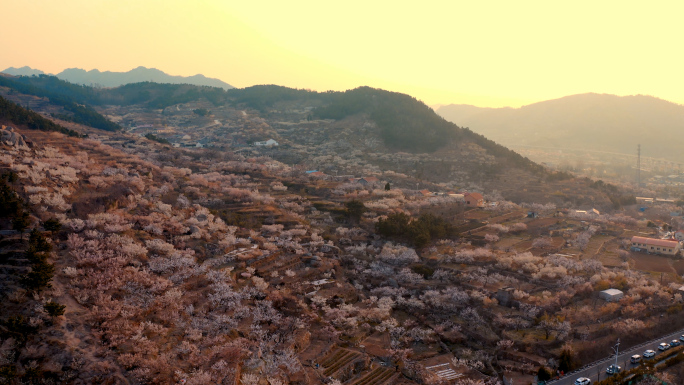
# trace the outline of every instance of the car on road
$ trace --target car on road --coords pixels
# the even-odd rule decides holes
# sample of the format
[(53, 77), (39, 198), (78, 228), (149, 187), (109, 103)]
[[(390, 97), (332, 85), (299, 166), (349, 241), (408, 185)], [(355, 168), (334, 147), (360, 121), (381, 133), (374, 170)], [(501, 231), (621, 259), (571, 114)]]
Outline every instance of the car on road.
[(666, 350), (670, 349), (671, 346), (669, 344), (665, 343), (660, 343), (658, 347), (658, 350), (662, 351), (666, 351)]
[(643, 353), (643, 357), (646, 358), (651, 358), (655, 356), (656, 352), (652, 350), (647, 350)]
[(684, 335), (682, 335), (681, 337), (680, 335), (680, 340), (683, 341), (684, 341)]
[(613, 364), (606, 369), (606, 373), (609, 375), (611, 375), (616, 374), (620, 372), (622, 368), (620, 366)]
[(630, 362), (633, 364), (637, 364), (641, 362), (642, 358), (642, 356), (637, 354), (632, 356), (631, 355)]
[(681, 345), (681, 342), (679, 340), (675, 339), (671, 341), (670, 344), (671, 347), (675, 347)]
[(591, 380), (589, 378), (583, 377), (581, 377), (575, 380), (574, 385), (589, 385), (591, 384)]

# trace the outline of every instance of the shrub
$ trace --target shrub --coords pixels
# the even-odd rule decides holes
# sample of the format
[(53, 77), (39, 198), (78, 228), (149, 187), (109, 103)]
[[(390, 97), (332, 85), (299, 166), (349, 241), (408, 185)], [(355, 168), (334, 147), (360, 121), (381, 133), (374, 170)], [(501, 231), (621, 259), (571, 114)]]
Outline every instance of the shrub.
[(47, 231), (53, 232), (53, 233), (57, 232), (61, 229), (62, 225), (59, 220), (55, 219), (54, 217), (43, 222), (43, 228)]
[(55, 317), (60, 316), (64, 314), (66, 306), (52, 301), (45, 303), (43, 307), (44, 307), (45, 310), (50, 316)]
[(552, 375), (551, 371), (542, 365), (537, 372), (537, 376), (539, 381), (546, 381), (550, 379), (551, 379)]
[(422, 275), (424, 279), (429, 279), (432, 275), (434, 273), (434, 269), (433, 269), (428, 266), (423, 264), (419, 264), (419, 265), (414, 266), (411, 268), (413, 272)]

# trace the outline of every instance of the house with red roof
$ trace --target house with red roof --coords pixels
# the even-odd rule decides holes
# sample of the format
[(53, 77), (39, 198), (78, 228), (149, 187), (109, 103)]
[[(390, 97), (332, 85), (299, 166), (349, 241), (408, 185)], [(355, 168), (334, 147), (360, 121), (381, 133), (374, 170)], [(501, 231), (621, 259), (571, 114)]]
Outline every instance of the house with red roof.
[(482, 194), (475, 192), (471, 193), (466, 191), (463, 195), (467, 206), (472, 207), (476, 207), (481, 208), (485, 206), (484, 201)]
[(669, 255), (677, 255), (681, 248), (681, 244), (678, 240), (647, 238), (649, 237), (632, 236), (631, 241), (632, 244), (631, 249), (634, 251), (644, 251), (649, 253)]
[(324, 179), (328, 177), (329, 176), (320, 171), (314, 171), (306, 174), (311, 178)]
[(358, 183), (359, 183), (365, 186), (370, 184), (371, 185), (379, 183), (379, 179), (376, 177), (363, 177), (358, 179)]

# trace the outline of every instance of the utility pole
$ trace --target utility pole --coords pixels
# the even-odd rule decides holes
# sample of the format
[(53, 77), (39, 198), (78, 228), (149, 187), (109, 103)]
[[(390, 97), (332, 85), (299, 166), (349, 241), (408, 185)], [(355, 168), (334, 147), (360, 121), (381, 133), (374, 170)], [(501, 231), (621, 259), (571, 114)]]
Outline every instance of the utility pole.
[[(613, 349), (615, 352), (615, 359), (614, 370), (617, 370), (617, 363), (619, 352), (619, 348), (620, 342), (619, 337), (615, 346)], [(615, 374), (617, 374), (617, 372), (612, 373)]]
[(638, 144), (637, 164), (637, 188), (639, 188), (641, 183), (640, 182), (640, 168), (641, 170), (640, 161), (640, 144)]

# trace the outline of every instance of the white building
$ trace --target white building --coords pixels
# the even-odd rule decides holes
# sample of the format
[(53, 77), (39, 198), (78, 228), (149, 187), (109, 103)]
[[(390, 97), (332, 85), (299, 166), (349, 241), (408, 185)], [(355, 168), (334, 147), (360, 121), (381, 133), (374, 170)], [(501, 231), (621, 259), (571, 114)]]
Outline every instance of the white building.
[(611, 288), (600, 292), (599, 297), (607, 301), (608, 302), (613, 302), (618, 301), (623, 298), (624, 295), (622, 291), (615, 289)]
[(278, 142), (272, 139), (270, 139), (266, 141), (256, 142), (253, 144), (256, 146), (277, 146), (279, 145)]

